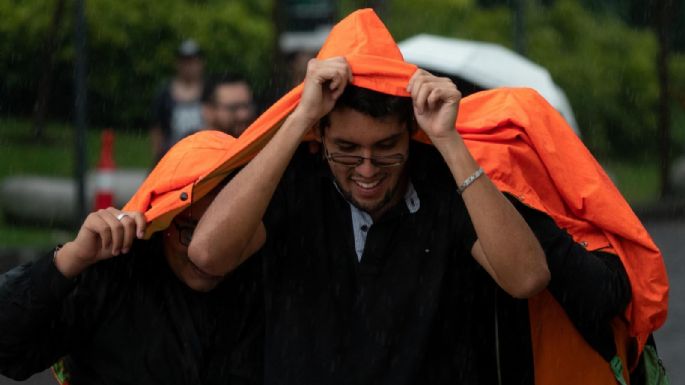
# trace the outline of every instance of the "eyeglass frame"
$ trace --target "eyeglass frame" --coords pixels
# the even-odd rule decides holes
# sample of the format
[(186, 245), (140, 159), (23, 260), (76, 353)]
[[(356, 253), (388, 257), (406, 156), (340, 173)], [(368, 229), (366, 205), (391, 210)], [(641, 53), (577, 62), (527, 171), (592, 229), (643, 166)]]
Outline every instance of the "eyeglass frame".
[[(185, 247), (189, 247), (191, 241), (195, 230), (197, 226), (197, 220), (194, 225), (190, 226), (185, 226), (178, 223), (177, 218), (181, 215), (176, 215), (172, 221), (178, 233), (179, 237), (179, 243)], [(192, 218), (192, 206), (193, 202), (192, 201), (188, 207), (188, 217)]]
[[(346, 167), (355, 168), (363, 164), (365, 160), (369, 160), (374, 167), (385, 168), (397, 167), (406, 162), (406, 155), (399, 153), (383, 156), (376, 156), (366, 157), (358, 155), (350, 155), (338, 153), (329, 153), (329, 152), (325, 144), (323, 132), (321, 132), (320, 137), (324, 152), (324, 156), (326, 159), (335, 163)], [(386, 165), (377, 163), (379, 159), (397, 157), (400, 156), (396, 163)], [(356, 159), (357, 160), (356, 164), (347, 164), (335, 159), (336, 156), (342, 156)]]
[(228, 112), (232, 114), (235, 114), (242, 110), (248, 111), (253, 113), (255, 109), (255, 104), (252, 102), (239, 102), (226, 104), (222, 104), (215, 101), (211, 103), (214, 107), (214, 108), (223, 110)]

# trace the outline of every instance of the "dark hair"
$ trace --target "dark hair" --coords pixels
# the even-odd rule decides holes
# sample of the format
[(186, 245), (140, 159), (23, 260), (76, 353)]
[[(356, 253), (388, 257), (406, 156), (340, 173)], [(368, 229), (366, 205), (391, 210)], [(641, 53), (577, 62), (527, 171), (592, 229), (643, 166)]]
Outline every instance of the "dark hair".
[(201, 103), (209, 103), (214, 101), (215, 95), (216, 90), (221, 86), (231, 84), (239, 83), (243, 83), (249, 88), (251, 88), (249, 83), (245, 77), (240, 74), (230, 72), (226, 72), (219, 75), (216, 75), (210, 78), (205, 84), (201, 98)]
[[(344, 107), (350, 108), (376, 119), (395, 118), (401, 122), (405, 122), (409, 130), (414, 130), (414, 119), (412, 101), (410, 97), (403, 97), (386, 94), (348, 84), (343, 93), (336, 102), (335, 108)], [(320, 128), (327, 128), (330, 124), (330, 119), (329, 114), (320, 119)]]

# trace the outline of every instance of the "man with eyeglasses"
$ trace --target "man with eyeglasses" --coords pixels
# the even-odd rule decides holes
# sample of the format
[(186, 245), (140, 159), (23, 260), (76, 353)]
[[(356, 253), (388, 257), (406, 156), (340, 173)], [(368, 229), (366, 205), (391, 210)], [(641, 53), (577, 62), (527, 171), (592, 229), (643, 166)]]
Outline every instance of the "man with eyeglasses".
[[(550, 278), (543, 251), (523, 218), (482, 172), (454, 128), (460, 94), (453, 82), (418, 69), (407, 86), (411, 97), (397, 97), (350, 85), (353, 73), (344, 57), (309, 62), (301, 100), (266, 147), (224, 188), (200, 222), (189, 248), (189, 257), (207, 271), (218, 275), (237, 266), (250, 239), (266, 238), (263, 249), (266, 308), (265, 379), (266, 384), (353, 384), (480, 383), (477, 325), (481, 314), (475, 314), (489, 276), (513, 297), (526, 298), (544, 288)], [(321, 153), (312, 155), (310, 147), (299, 146), (304, 135), (313, 128), (320, 139)], [(425, 131), (434, 146), (420, 144), (409, 137), (416, 128)]]
[(255, 109), (252, 90), (249, 84), (245, 78), (237, 74), (226, 73), (214, 79), (206, 89), (202, 96), (203, 110), (203, 116), (205, 123), (205, 129), (210, 129), (224, 132), (234, 137), (239, 137), (254, 119), (255, 115)]

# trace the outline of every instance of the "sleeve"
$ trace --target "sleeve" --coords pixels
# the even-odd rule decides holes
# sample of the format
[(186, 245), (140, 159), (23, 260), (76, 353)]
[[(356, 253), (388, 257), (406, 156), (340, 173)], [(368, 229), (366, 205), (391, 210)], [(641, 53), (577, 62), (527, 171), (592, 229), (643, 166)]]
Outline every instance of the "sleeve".
[(286, 197), (286, 189), (284, 181), (282, 180), (276, 189), (270, 201), (264, 216), (263, 221), (267, 235), (267, 242), (271, 239), (277, 238), (284, 221), (286, 210), (285, 205), (287, 200)]
[(44, 370), (68, 352), (68, 347), (75, 330), (74, 325), (66, 324), (61, 314), (65, 302), (71, 298), (70, 294), (78, 284), (76, 280), (65, 278), (53, 264), (52, 253), (34, 262), (19, 266), (0, 276), (0, 350), (0, 373), (16, 380), (23, 380), (35, 373)]
[(536, 235), (545, 252), (551, 277), (548, 289), (564, 309), (569, 318), (584, 337), (598, 352), (609, 359), (613, 356), (614, 344), (609, 322), (626, 309), (631, 297), (630, 284), (623, 265), (617, 256), (600, 252), (590, 252), (574, 241), (566, 231), (558, 227), (552, 218), (541, 212), (525, 206), (513, 197), (508, 196)]
[(302, 192), (304, 179), (310, 176), (314, 171), (312, 164), (314, 163), (309, 154), (306, 145), (301, 144), (295, 152), (286, 169), (270, 201), (264, 216), (263, 221), (266, 231), (266, 244), (270, 247), (272, 251), (282, 247), (288, 232), (288, 225), (291, 218), (287, 213), (292, 209), (289, 204), (290, 200), (297, 198)]

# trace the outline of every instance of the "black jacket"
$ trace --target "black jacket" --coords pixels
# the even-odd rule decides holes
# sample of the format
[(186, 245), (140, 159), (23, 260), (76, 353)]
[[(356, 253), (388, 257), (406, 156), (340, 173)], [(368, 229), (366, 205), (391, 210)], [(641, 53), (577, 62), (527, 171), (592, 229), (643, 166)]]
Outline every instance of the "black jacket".
[[(574, 241), (566, 231), (558, 227), (549, 216), (526, 206), (514, 198), (507, 195), (537, 237), (545, 253), (551, 279), (547, 289), (562, 307), (570, 320), (588, 344), (608, 362), (617, 353), (610, 324), (613, 318), (623, 313), (631, 298), (630, 284), (623, 265), (617, 256), (599, 251), (590, 252)], [(492, 282), (489, 295), (480, 308), (484, 317), (481, 324), (480, 337), (484, 351), (483, 356), (488, 357), (484, 370), (493, 374), (497, 371), (496, 350), (500, 351), (499, 360), (500, 372), (503, 384), (534, 385), (534, 373), (528, 305), (528, 301), (512, 298)], [(495, 317), (497, 321), (498, 334), (495, 331)]]
[[(271, 384), (497, 384), (497, 353), (499, 348), (502, 384), (534, 384), (533, 359), (527, 301), (514, 299), (503, 291), (474, 260), (470, 251), (476, 236), (449, 169), (433, 147), (412, 142), (409, 173), (420, 199), (420, 209), (413, 214), (400, 202), (369, 228), (362, 260), (357, 259), (349, 205), (332, 183), (328, 165), (301, 147), (283, 178), (265, 218), (267, 241), (264, 253), (266, 310), (265, 382)], [(613, 255), (589, 252), (576, 242), (547, 215), (524, 206), (513, 199), (514, 204), (535, 233), (545, 251), (552, 278), (548, 288), (589, 343), (603, 355), (610, 351), (613, 343), (609, 320), (624, 310), (630, 298), (628, 279), (620, 261)], [(499, 326), (499, 347), (495, 346), (495, 317)]]
[(248, 261), (210, 293), (193, 292), (173, 274), (165, 260), (158, 240), (137, 243), (129, 254), (98, 263), (73, 280), (64, 278), (54, 266), (51, 254), (35, 262), (20, 266), (0, 276), (0, 373), (15, 379), (24, 379), (47, 368), (62, 357), (74, 384), (261, 384), (263, 324), (261, 286), (258, 281), (262, 262), (256, 257)]

